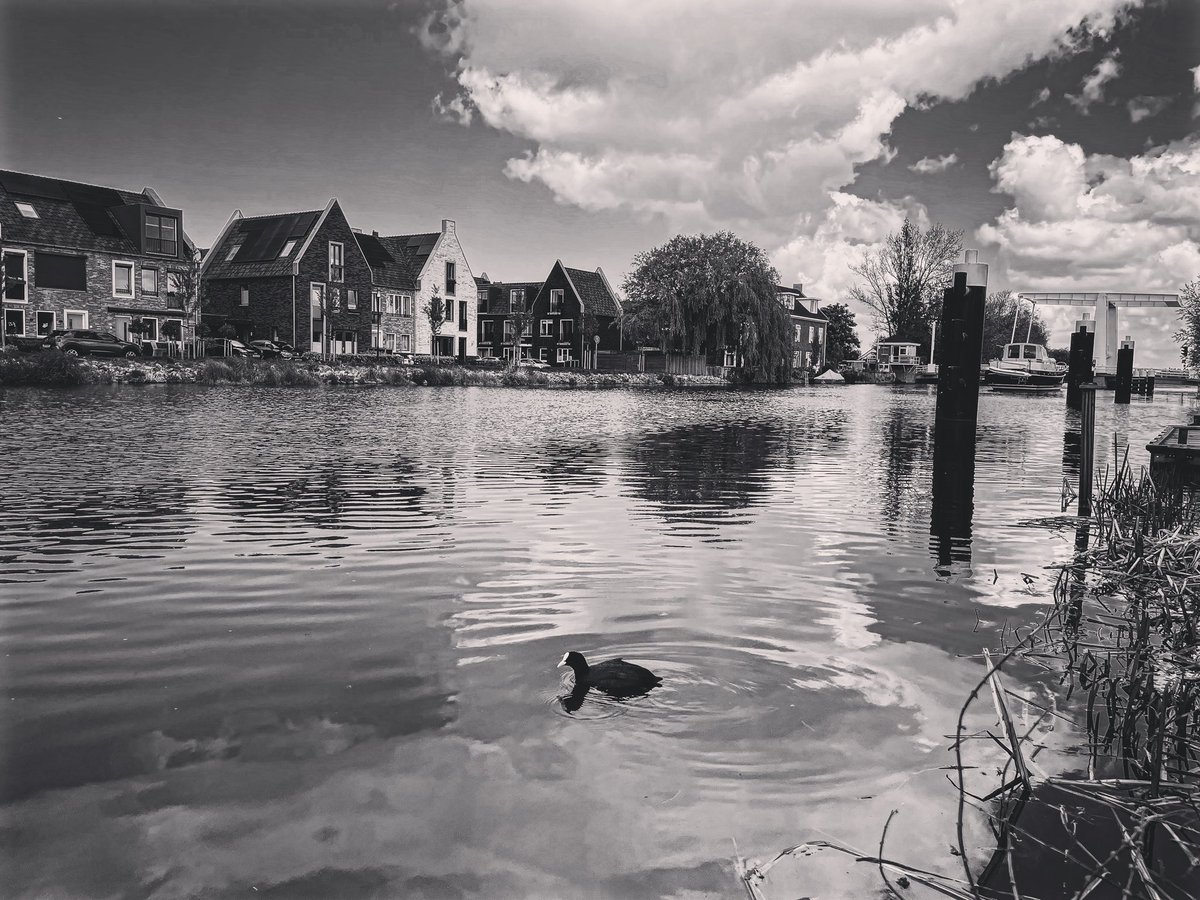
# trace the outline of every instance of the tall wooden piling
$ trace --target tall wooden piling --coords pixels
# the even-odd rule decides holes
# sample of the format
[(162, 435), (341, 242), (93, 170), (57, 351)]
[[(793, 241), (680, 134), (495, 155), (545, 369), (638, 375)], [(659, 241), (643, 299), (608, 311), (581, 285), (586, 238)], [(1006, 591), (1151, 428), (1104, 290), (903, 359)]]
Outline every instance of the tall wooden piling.
[(1133, 385), (1133, 374), (1134, 342), (1127, 336), (1121, 343), (1117, 355), (1115, 387), (1115, 404), (1129, 404)]
[(955, 266), (952, 286), (944, 290), (940, 332), (942, 337), (938, 350), (938, 385), (935, 420), (937, 425), (950, 421), (975, 423), (977, 418), (984, 315), (988, 270), (988, 265), (979, 263), (977, 250), (966, 250), (964, 263)]
[(1090, 383), (1094, 380), (1093, 360), (1094, 356), (1095, 322), (1085, 313), (1083, 319), (1077, 321), (1075, 331), (1071, 334), (1069, 363), (1067, 379), (1067, 407), (1073, 409), (1080, 410), (1080, 385)]
[(1095, 446), (1095, 408), (1096, 388), (1094, 384), (1080, 385), (1081, 403), (1080, 430), (1080, 448), (1078, 510), (1079, 516), (1091, 516), (1091, 508)]

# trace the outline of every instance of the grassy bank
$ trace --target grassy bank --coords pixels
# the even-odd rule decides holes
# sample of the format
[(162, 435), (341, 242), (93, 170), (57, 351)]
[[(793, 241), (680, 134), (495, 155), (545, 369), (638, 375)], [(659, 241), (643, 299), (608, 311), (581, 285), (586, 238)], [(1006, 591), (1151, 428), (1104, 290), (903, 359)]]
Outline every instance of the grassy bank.
[(72, 386), (94, 384), (240, 384), (305, 387), (327, 385), (460, 386), (544, 388), (596, 388), (727, 387), (729, 382), (714, 377), (523, 368), (515, 369), (450, 365), (400, 365), (390, 361), (365, 360), (326, 362), (244, 359), (235, 358), (186, 361), (153, 358), (140, 360), (75, 358), (54, 351), (29, 354), (12, 353), (0, 355), (0, 386)]

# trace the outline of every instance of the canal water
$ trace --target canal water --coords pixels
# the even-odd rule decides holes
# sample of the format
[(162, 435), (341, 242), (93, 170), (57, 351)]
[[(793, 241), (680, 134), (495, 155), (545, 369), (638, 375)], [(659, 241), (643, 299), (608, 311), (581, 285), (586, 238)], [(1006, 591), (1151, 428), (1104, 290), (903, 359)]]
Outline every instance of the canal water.
[[(980, 650), (1038, 617), (1052, 585), (1046, 565), (1069, 554), (1076, 533), (1059, 500), (1078, 472), (1078, 422), (1059, 397), (982, 396), (973, 491), (936, 515), (932, 486), (933, 389), (862, 387), (706, 392), (200, 387), (11, 390), (0, 396), (0, 676), (0, 876), (6, 898), (726, 897), (739, 895), (734, 857), (764, 859), (797, 842), (822, 838), (874, 852), (890, 810), (889, 856), (951, 871), (955, 796), (944, 769), (959, 707), (983, 671)], [(1127, 444), (1134, 467), (1146, 464), (1145, 441), (1196, 409), (1196, 395), (1161, 394), (1119, 408), (1098, 397), (1098, 472)], [(621, 703), (590, 694), (576, 711), (566, 709), (559, 658), (568, 650), (640, 662), (664, 678), (651, 695)], [(777, 865), (769, 896), (868, 897), (878, 888), (877, 871), (830, 850)]]

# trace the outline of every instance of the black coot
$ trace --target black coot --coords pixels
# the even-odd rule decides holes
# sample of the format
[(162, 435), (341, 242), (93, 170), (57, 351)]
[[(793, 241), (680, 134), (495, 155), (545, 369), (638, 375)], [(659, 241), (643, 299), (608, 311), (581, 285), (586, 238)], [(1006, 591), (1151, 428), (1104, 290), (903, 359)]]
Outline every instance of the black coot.
[(563, 656), (558, 665), (572, 668), (574, 675), (574, 685), (573, 696), (578, 693), (580, 701), (587, 690), (594, 688), (616, 698), (625, 698), (644, 694), (660, 684), (662, 679), (644, 667), (616, 658), (590, 666), (581, 653), (570, 651)]

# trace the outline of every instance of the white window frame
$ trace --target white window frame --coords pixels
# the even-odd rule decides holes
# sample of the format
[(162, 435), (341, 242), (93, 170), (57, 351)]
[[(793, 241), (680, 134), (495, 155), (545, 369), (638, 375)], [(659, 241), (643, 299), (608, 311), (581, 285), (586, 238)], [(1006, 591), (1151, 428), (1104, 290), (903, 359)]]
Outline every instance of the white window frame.
[(521, 306), (524, 307), (525, 303), (525, 289), (512, 289), (510, 292), (509, 302), (510, 312), (515, 310), (517, 301), (519, 296)]
[(495, 321), (491, 319), (484, 319), (482, 322), (480, 341), (490, 343), (494, 340), (495, 330)]
[(138, 341), (147, 340), (156, 341), (160, 339), (161, 331), (159, 317), (149, 316), (140, 316), (143, 323), (149, 321), (154, 323), (154, 332), (153, 336), (148, 338), (141, 334), (138, 335)]
[[(154, 266), (143, 265), (139, 267), (139, 284), (141, 288), (143, 296), (160, 296), (161, 286), (160, 270)], [(154, 272), (154, 292), (147, 291), (145, 287), (144, 276), (146, 272)]]
[[(159, 326), (158, 339), (175, 342), (182, 341), (184, 333), (184, 322), (182, 318), (176, 317), (164, 317)], [(179, 325), (179, 338), (169, 338), (163, 337), (163, 331), (166, 325), (172, 322), (177, 322)]]
[[(111, 269), (112, 273), (112, 296), (115, 298), (132, 298), (136, 296), (137, 284), (135, 274), (137, 267), (133, 261), (119, 260), (113, 260)], [(121, 293), (117, 291), (116, 274), (118, 267), (128, 267), (130, 274), (130, 293)]]
[(235, 256), (241, 248), (243, 242), (239, 241), (240, 242), (233, 243), (230, 248), (225, 259), (225, 262), (232, 262)]
[(508, 342), (513, 341), (515, 337), (515, 325), (513, 321), (505, 318), (502, 331), (502, 342)]
[(325, 311), (325, 302), (327, 298), (326, 293), (326, 284), (318, 282), (310, 282), (309, 302), (310, 314), (313, 307), (319, 304), (318, 303), (314, 297), (314, 288), (320, 288), (320, 299), (319, 303), (322, 317)]
[[(328, 244), (329, 263), (328, 268), (328, 283), (344, 283), (345, 256), (343, 243), (330, 241)], [(339, 277), (334, 278), (334, 266), (336, 265), (340, 271), (337, 273)], [(335, 253), (333, 248), (337, 247), (337, 262), (334, 261)]]
[(564, 347), (560, 347), (556, 349), (556, 362), (561, 363), (565, 363), (570, 361), (570, 348)]
[(387, 314), (395, 314), (397, 309), (396, 301), (397, 299), (394, 293), (389, 292), (385, 294), (383, 312)]
[(250, 306), (250, 290), (248, 286), (243, 285), (239, 287), (239, 307), (245, 308)]
[(411, 342), (412, 336), (406, 332), (399, 335), (399, 352), (406, 353), (411, 353)]
[(37, 330), (38, 328), (37, 321), (38, 317), (45, 315), (49, 315), (51, 320), (49, 328), (45, 335), (57, 328), (58, 317), (56, 312), (52, 310), (37, 310), (35, 313), (35, 333), (41, 337), (43, 333)]
[(539, 322), (539, 337), (553, 337), (554, 325), (554, 321), (551, 319), (541, 319)]
[(490, 347), (479, 347), (478, 354), (479, 358), (495, 358), (494, 349)]
[(24, 218), (39, 219), (40, 217), (35, 208), (31, 203), (20, 201), (14, 201), (16, 207), (18, 211)]
[(724, 350), (723, 367), (731, 368), (736, 366), (736, 361), (737, 357), (736, 350), (730, 349)]
[[(560, 320), (559, 337), (559, 341), (572, 341), (575, 335), (574, 324), (574, 320), (570, 318), (564, 318)], [(570, 335), (566, 333), (568, 328), (569, 323)]]
[(65, 330), (67, 326), (69, 316), (74, 315), (78, 315), (82, 316), (82, 325), (76, 330), (88, 330), (90, 325), (89, 320), (89, 314), (87, 310), (81, 309), (68, 309), (63, 310), (62, 322)]
[(14, 336), (24, 337), (26, 333), (27, 321), (26, 314), (26, 310), (22, 308), (4, 308), (3, 325), (7, 334), (7, 318), (9, 314), (20, 314), (21, 318), (21, 329)]
[[(22, 288), (23, 294), (22, 299), (11, 299), (4, 296), (7, 292), (7, 283), (0, 286), (0, 304), (7, 303), (19, 303), (23, 304), (28, 302), (29, 282), (28, 254), (26, 250), (3, 248), (1, 252), (5, 255), (20, 255), (22, 259)], [(6, 278), (10, 276), (6, 269)]]
[(538, 357), (539, 361), (544, 362), (548, 361), (548, 348), (543, 346), (538, 349)]
[(400, 315), (412, 316), (412, 296), (409, 294), (400, 294)]
[(553, 289), (550, 291), (549, 310), (552, 313), (561, 313), (563, 308), (565, 292), (563, 289)]
[(390, 352), (394, 352), (396, 347), (397, 341), (396, 342), (397, 335), (393, 332), (384, 332), (382, 347)]
[(289, 257), (299, 241), (296, 239), (288, 239), (281, 250), (278, 258), (284, 258)]
[(358, 293), (357, 289), (347, 289), (347, 310), (358, 310)]
[(484, 291), (477, 291), (477, 302), (478, 306), (482, 309), (486, 305), (488, 294), (488, 292)]

